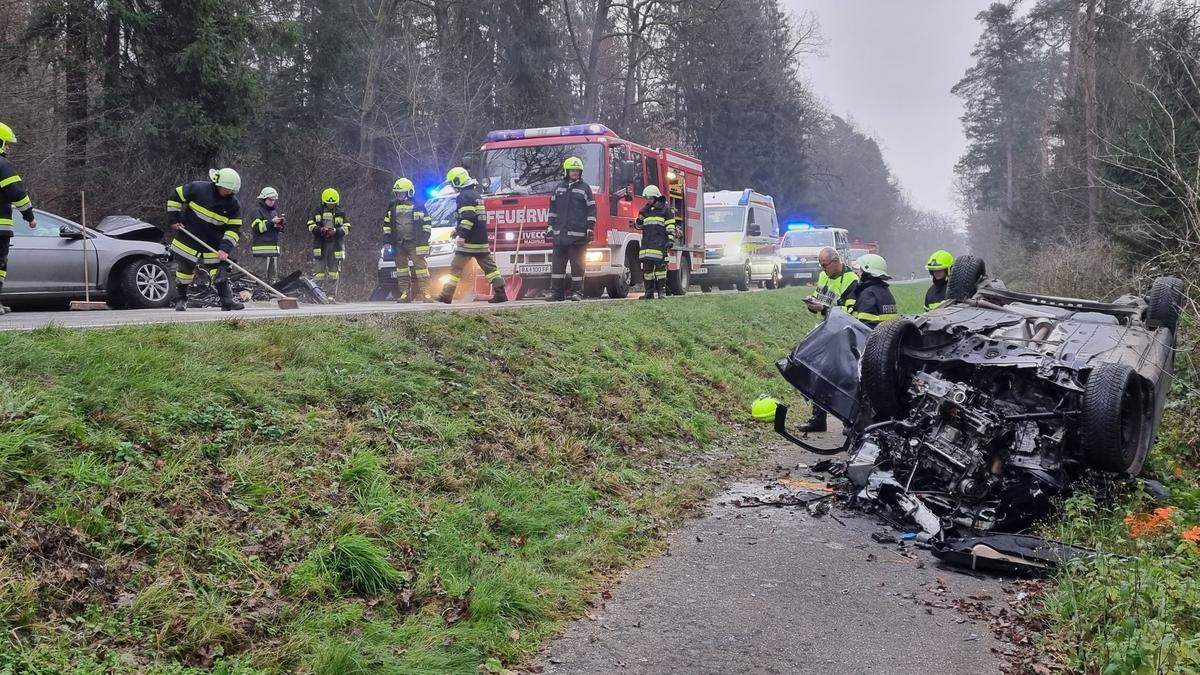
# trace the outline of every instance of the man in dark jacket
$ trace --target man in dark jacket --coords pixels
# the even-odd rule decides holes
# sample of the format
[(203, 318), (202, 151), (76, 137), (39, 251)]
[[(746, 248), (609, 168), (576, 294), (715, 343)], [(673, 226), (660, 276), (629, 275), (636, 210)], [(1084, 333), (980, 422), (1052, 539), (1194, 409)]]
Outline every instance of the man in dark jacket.
[(650, 200), (641, 210), (634, 226), (643, 232), (639, 256), (642, 264), (645, 293), (641, 299), (648, 300), (664, 298), (667, 274), (667, 254), (675, 239), (675, 215), (657, 185), (647, 185), (642, 196)]
[(232, 169), (210, 170), (210, 180), (194, 181), (174, 188), (168, 198), (166, 207), (169, 226), (176, 232), (169, 248), (177, 260), (176, 280), (177, 300), (175, 306), (176, 311), (186, 311), (189, 288), (198, 265), (205, 274), (209, 268), (217, 268), (216, 285), (223, 311), (244, 309), (243, 304), (233, 297), (228, 274), (228, 259), (236, 250), (240, 236), (239, 232), (242, 222), (239, 203), (235, 197), (241, 186), (240, 176)]
[[(20, 210), (23, 218), (31, 228), (37, 228), (33, 206), (24, 186), (22, 179), (6, 156), (8, 143), (16, 143), (15, 134), (8, 125), (0, 123), (0, 290), (7, 278), (7, 264), (13, 229), (12, 209)], [(0, 304), (0, 314), (12, 312), (9, 307)]]
[(321, 208), (307, 222), (308, 229), (313, 235), (313, 257), (316, 264), (315, 279), (331, 300), (335, 299), (340, 277), (340, 266), (345, 254), (345, 239), (351, 228), (351, 224), (340, 204), (340, 194), (335, 188), (327, 188), (321, 193)]
[(927, 270), (931, 277), (932, 282), (925, 296), (924, 308), (927, 312), (939, 306), (945, 301), (949, 276), (954, 260), (953, 255), (946, 250), (938, 250), (931, 255), (926, 265)]
[(493, 295), (489, 303), (502, 303), (508, 301), (503, 280), (490, 249), (487, 230), (487, 221), (483, 198), (477, 182), (464, 167), (453, 167), (447, 174), (446, 180), (459, 191), (456, 198), (458, 222), (456, 228), (456, 249), (449, 274), (449, 278), (437, 300), (450, 305), (466, 264), (474, 258), (493, 288)]
[[(386, 242), (393, 247), (395, 266), (393, 274), (397, 282), (397, 302), (424, 302), (424, 285), (430, 280), (427, 259), (430, 248), (431, 225), (422, 206), (415, 202), (415, 186), (409, 178), (401, 177), (393, 184), (393, 199), (390, 203), (382, 225)], [(411, 260), (415, 281), (410, 275), (409, 266)]]
[(590, 186), (582, 179), (584, 164), (578, 157), (568, 157), (563, 164), (564, 178), (557, 186), (551, 198), (548, 220), (547, 236), (553, 239), (551, 274), (551, 294), (546, 298), (550, 301), (561, 301), (566, 299), (566, 269), (569, 261), (571, 269), (571, 301), (581, 301), (585, 275), (585, 258), (587, 246), (593, 238), (596, 221), (596, 204)]
[(896, 301), (887, 283), (890, 278), (887, 272), (887, 264), (884, 258), (876, 254), (867, 254), (860, 257), (858, 261), (861, 272), (860, 282), (857, 287), (855, 302), (851, 314), (868, 326), (872, 328), (887, 320), (899, 317)]
[(251, 227), (253, 235), (251, 248), (252, 256), (257, 264), (255, 270), (263, 280), (272, 283), (278, 278), (279, 268), (279, 259), (281, 255), (281, 237), (284, 226), (284, 220), (277, 212), (279, 194), (273, 187), (265, 187), (259, 194), (251, 222)]

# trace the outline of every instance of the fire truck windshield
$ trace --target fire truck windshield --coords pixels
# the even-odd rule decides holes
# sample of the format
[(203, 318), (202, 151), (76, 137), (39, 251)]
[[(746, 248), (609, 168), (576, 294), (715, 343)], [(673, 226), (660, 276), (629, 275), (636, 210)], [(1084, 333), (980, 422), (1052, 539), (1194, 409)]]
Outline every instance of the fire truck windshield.
[(562, 163), (568, 157), (579, 157), (584, 165), (583, 179), (598, 193), (602, 183), (601, 162), (604, 147), (598, 143), (585, 143), (514, 147), (489, 150), (484, 153), (480, 174), (480, 184), (485, 194), (549, 194), (562, 177)]

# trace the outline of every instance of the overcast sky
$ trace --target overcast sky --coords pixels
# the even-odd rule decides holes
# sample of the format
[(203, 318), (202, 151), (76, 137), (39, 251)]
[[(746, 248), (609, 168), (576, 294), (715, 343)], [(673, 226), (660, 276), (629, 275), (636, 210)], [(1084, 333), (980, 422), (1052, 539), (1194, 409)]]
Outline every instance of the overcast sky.
[(849, 116), (879, 141), (887, 162), (917, 206), (954, 213), (953, 168), (965, 147), (960, 120), (962, 105), (949, 91), (971, 64), (970, 52), (980, 31), (973, 17), (993, 0), (783, 0), (797, 16), (808, 10), (817, 16), (825, 42), (822, 56), (806, 57), (806, 70), (817, 94), (827, 102), (834, 113)]

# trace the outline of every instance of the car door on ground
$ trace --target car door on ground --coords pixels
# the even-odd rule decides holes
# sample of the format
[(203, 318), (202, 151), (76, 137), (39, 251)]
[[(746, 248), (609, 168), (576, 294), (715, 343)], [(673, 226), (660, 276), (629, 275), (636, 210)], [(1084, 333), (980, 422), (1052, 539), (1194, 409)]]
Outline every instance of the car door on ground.
[[(13, 238), (8, 263), (8, 274), (5, 286), (5, 293), (53, 293), (66, 294), (83, 291), (83, 243), (80, 237), (62, 237), (63, 230), (79, 232), (78, 226), (62, 218), (41, 211), (37, 213), (37, 228), (31, 228), (23, 219), (15, 218)], [(89, 246), (88, 252), (90, 275), (96, 275), (97, 257), (93, 247)], [(94, 278), (91, 285), (95, 287)]]

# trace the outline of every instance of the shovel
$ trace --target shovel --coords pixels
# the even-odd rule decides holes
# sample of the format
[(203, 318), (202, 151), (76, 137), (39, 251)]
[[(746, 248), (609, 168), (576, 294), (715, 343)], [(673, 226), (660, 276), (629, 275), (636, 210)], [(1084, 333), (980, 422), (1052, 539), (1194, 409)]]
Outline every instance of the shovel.
[[(247, 270), (231, 260), (226, 260), (233, 268), (241, 272), (264, 288), (277, 298), (277, 305), (279, 309), (297, 309), (300, 307), (296, 298), (288, 297), (265, 282), (258, 278)], [(193, 234), (185, 228), (181, 226), (179, 230), (198, 243), (208, 251), (214, 253), (218, 252), (208, 244)]]
[(513, 258), (513, 270), (504, 284), (507, 297), (511, 300), (518, 300), (523, 287), (523, 278), (518, 271), (518, 259), (523, 237), (524, 222), (522, 222), (519, 227), (516, 247)]

